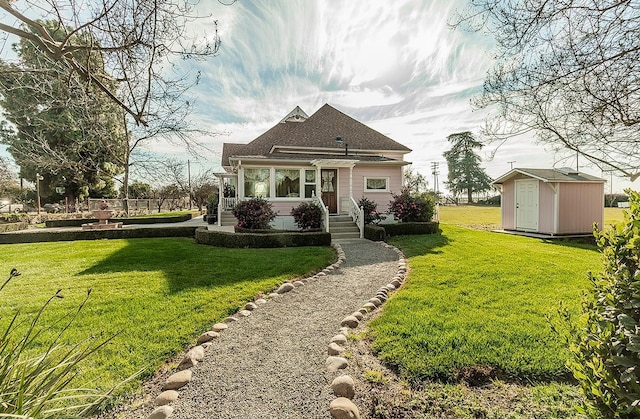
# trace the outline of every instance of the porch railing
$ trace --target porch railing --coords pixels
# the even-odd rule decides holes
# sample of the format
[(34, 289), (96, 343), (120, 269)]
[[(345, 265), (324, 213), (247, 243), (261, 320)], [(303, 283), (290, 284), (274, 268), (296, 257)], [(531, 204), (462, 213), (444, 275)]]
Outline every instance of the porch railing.
[(323, 201), (318, 197), (317, 196), (313, 196), (312, 200), (314, 204), (318, 206), (322, 209), (323, 215), (323, 220), (324, 230), (325, 232), (329, 232), (329, 214), (328, 207), (324, 205)]
[(354, 222), (358, 227), (360, 234), (360, 238), (364, 238), (364, 211), (363, 207), (359, 207), (357, 203), (352, 196), (350, 197), (349, 204), (349, 214)]
[(238, 199), (235, 197), (223, 197), (222, 200), (222, 210), (224, 211), (228, 211), (233, 209), (237, 203)]

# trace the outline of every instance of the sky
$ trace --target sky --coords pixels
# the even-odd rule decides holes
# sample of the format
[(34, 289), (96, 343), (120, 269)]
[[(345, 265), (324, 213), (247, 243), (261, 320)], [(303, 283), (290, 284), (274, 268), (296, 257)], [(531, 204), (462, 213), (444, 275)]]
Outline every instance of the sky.
[[(195, 105), (191, 120), (195, 125), (221, 134), (199, 138), (211, 151), (204, 151), (191, 166), (221, 171), (220, 156), (223, 142), (247, 143), (277, 123), (297, 105), (310, 115), (326, 103), (412, 149), (405, 159), (413, 163), (411, 167), (429, 179), (429, 188), (434, 188), (431, 162), (439, 162), (439, 190), (445, 190), (446, 163), (441, 154), (451, 147), (445, 138), (450, 134), (467, 130), (479, 134), (486, 112), (472, 109), (469, 99), (480, 93), (485, 75), (492, 64), (493, 43), (491, 36), (451, 29), (448, 25), (454, 13), (465, 10), (466, 0), (369, 0), (353, 1), (331, 0), (240, 0), (228, 6), (213, 0), (201, 0), (196, 9), (197, 13), (205, 18), (193, 22), (189, 30), (197, 34), (207, 33), (212, 36), (212, 19), (217, 20), (222, 44), (218, 55), (202, 62), (177, 63), (190, 72), (201, 71), (201, 81), (189, 94)], [(489, 144), (481, 152), (484, 168), (493, 179), (514, 167), (548, 168), (577, 165), (574, 157), (566, 159), (525, 137), (499, 146)], [(187, 160), (195, 158), (167, 145), (155, 144), (154, 150)], [(631, 184), (615, 178), (605, 189), (617, 192)], [(597, 176), (603, 175), (597, 168), (581, 166), (581, 170)]]

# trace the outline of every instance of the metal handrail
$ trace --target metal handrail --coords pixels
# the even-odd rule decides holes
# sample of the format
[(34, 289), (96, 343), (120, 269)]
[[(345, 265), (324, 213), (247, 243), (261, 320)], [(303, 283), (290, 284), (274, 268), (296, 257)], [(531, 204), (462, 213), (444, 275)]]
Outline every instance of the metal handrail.
[(349, 214), (354, 222), (358, 227), (360, 235), (360, 239), (364, 237), (364, 211), (363, 207), (359, 206), (357, 202), (355, 201), (353, 197), (350, 197)]

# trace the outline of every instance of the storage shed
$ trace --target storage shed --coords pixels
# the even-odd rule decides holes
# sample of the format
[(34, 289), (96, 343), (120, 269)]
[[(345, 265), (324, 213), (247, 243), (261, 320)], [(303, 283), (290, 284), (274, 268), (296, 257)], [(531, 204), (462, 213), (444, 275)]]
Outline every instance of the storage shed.
[(529, 169), (515, 168), (492, 182), (501, 190), (501, 213), (503, 229), (552, 235), (590, 234), (593, 230), (593, 223), (597, 223), (602, 229), (604, 213), (604, 186), (606, 180), (567, 168), (551, 169)]

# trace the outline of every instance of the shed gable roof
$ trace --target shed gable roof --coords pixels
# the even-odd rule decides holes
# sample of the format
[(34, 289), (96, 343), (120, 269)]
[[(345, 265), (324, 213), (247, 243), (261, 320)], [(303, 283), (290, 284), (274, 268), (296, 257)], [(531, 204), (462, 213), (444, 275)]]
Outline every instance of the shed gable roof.
[(511, 179), (519, 174), (538, 179), (544, 182), (577, 183), (575, 182), (594, 183), (603, 183), (607, 180), (591, 175), (578, 172), (570, 172), (559, 169), (546, 169), (524, 168), (515, 168), (491, 183), (493, 184), (502, 184)]
[(348, 144), (349, 150), (355, 154), (356, 150), (393, 151), (407, 153), (412, 150), (341, 112), (326, 103), (316, 112), (305, 119), (306, 114), (298, 106), (280, 122), (247, 144), (224, 143), (223, 147), (222, 166), (230, 166), (229, 157), (278, 157), (278, 148), (282, 149), (291, 148), (303, 151), (307, 148), (310, 155), (322, 149), (339, 151), (343, 147), (335, 145), (335, 138), (339, 136)]

